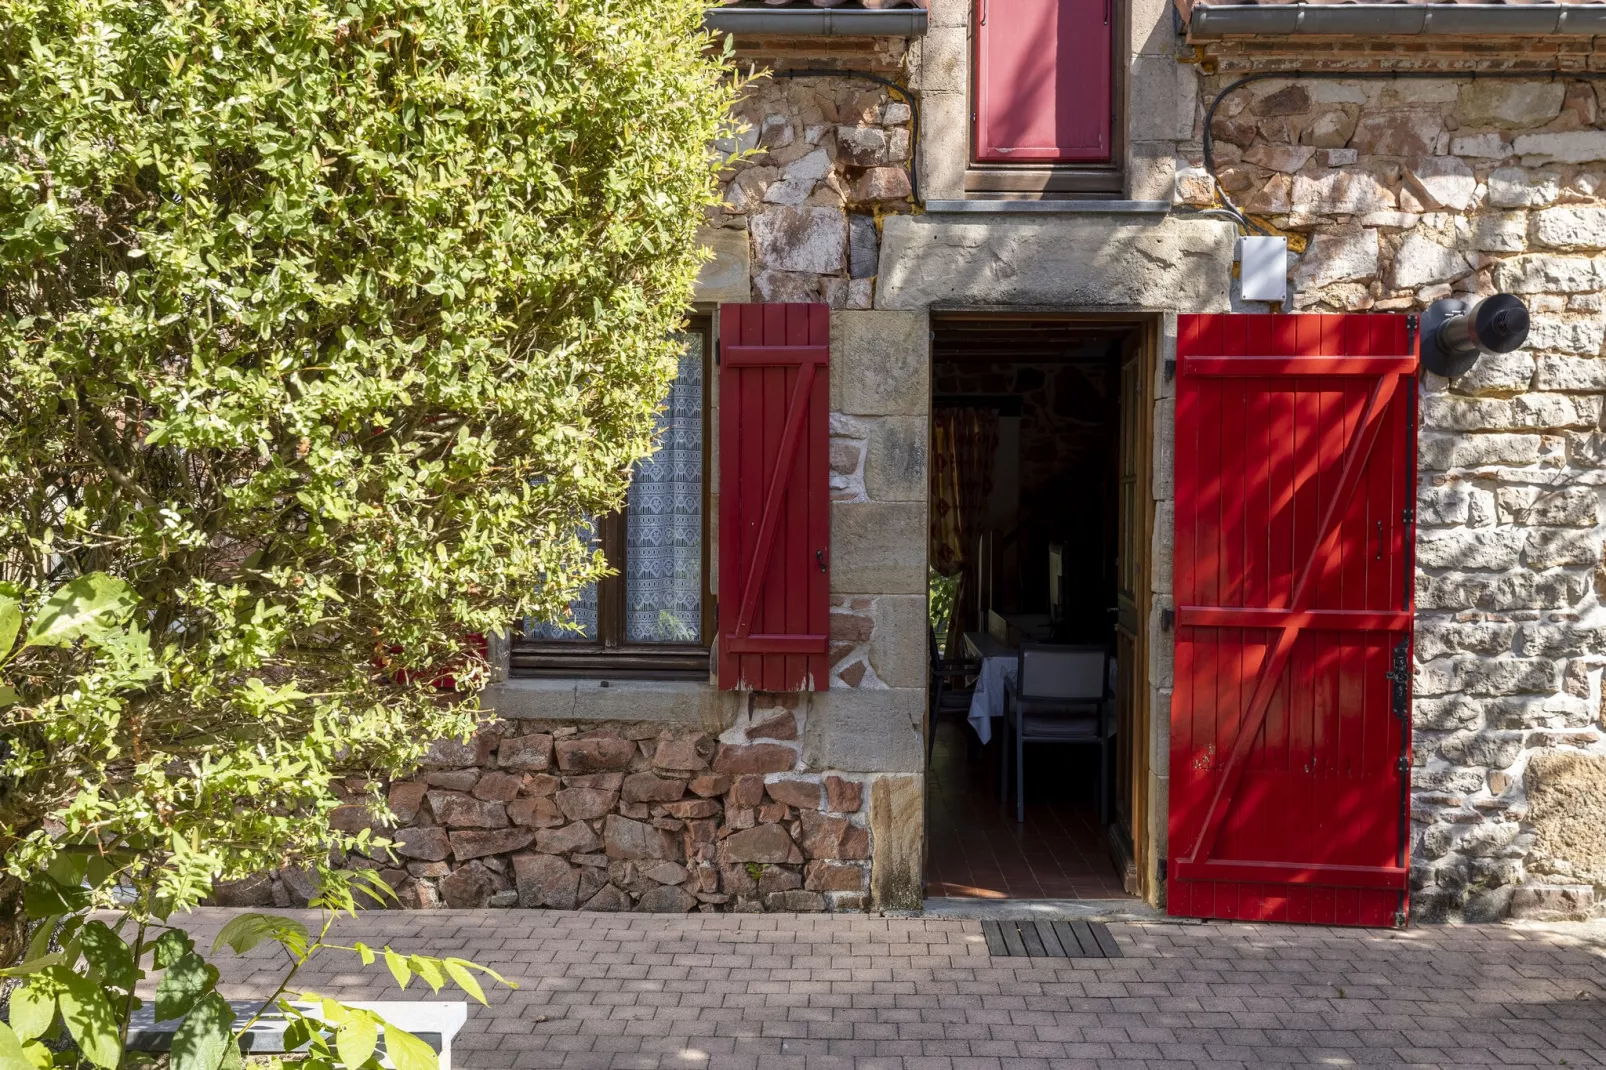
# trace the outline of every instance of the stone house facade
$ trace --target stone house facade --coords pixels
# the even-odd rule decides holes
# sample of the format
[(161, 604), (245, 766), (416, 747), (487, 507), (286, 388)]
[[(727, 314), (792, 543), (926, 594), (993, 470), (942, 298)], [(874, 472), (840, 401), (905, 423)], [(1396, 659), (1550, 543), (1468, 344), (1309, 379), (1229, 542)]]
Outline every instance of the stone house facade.
[[(724, 207), (710, 213), (699, 310), (736, 302), (819, 302), (830, 309), (830, 679), (822, 689), (779, 693), (719, 689), (712, 679), (521, 675), (516, 667), (486, 698), (501, 717), (467, 744), (438, 743), (418, 779), (389, 788), (403, 866), (388, 872), (409, 906), (512, 906), (654, 911), (911, 909), (921, 906), (927, 669), (926, 562), (933, 328), (944, 315), (1066, 315), (1137, 324), (1146, 340), (1144, 657), (1134, 671), (1146, 745), (1129, 759), (1141, 806), (1129, 883), (1154, 903), (1164, 902), (1172, 694), (1172, 461), (1178, 316), (1197, 312), (1418, 313), (1441, 297), (1517, 293), (1534, 316), (1528, 344), (1452, 380), (1420, 374), (1409, 898), (1416, 920), (1581, 916), (1606, 912), (1606, 607), (1603, 401), (1606, 397), (1606, 69), (1583, 4), (1540, 26), (1529, 9), (1484, 4), (1435, 19), (1414, 5), (1287, 6), (1114, 3), (1114, 132), (1103, 169), (1060, 169), (1071, 189), (1009, 189), (975, 159), (979, 13), (969, 0), (929, 0), (929, 7), (726, 7), (709, 18), (764, 70), (732, 117)], [(1289, 299), (1279, 308), (1242, 299), (1230, 205), (1289, 244)], [(249, 894), (297, 900), (292, 873)], [(722, 473), (709, 461), (707, 510), (717, 514)], [(356, 802), (338, 816), (356, 827), (372, 820)]]

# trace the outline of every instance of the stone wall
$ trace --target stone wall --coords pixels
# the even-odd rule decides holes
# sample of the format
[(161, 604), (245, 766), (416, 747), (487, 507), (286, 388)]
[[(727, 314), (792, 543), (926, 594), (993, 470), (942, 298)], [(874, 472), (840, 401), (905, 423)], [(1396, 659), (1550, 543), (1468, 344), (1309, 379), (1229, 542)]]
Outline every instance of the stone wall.
[[(1212, 127), (1219, 180), (1237, 205), (1308, 246), (1291, 268), (1292, 308), (1312, 312), (1416, 311), (1442, 296), (1518, 293), (1534, 312), (1534, 330), (1524, 351), (1483, 359), (1454, 382), (1423, 373), (1421, 404), (1412, 883), (1417, 918), (1485, 920), (1508, 914), (1580, 915), (1606, 909), (1606, 847), (1585, 829), (1600, 822), (1599, 802), (1579, 785), (1600, 785), (1606, 766), (1600, 668), (1606, 664), (1602, 491), (1606, 484), (1606, 437), (1600, 429), (1606, 382), (1606, 131), (1601, 114), (1602, 82), (1449, 78), (1404, 80), (1264, 80), (1224, 97)], [(1197, 139), (1179, 146), (1177, 198), (1181, 204), (1208, 205), (1210, 189)], [(1198, 114), (1227, 82), (1258, 65), (1295, 62), (1228, 47), (1218, 74), (1204, 79)]]
[(733, 134), (718, 147), (747, 153), (722, 177), (724, 206), (710, 216), (715, 231), (746, 231), (750, 244), (752, 301), (825, 302), (834, 309), (872, 309), (882, 221), (889, 214), (912, 211), (914, 112), (907, 100), (872, 78), (899, 80), (903, 59), (902, 39), (820, 42), (812, 51), (806, 38), (792, 43), (760, 39), (741, 42), (738, 55), (767, 72), (755, 79), (733, 113)]
[[(388, 785), (386, 796), (400, 827), (378, 824), (363, 797), (365, 784), (351, 784), (352, 800), (335, 811), (333, 824), (348, 831), (368, 829), (395, 842), (395, 859), (376, 851), (373, 860), (406, 909), (508, 907), (654, 912), (863, 910), (869, 901), (871, 840), (866, 783), (859, 776), (801, 771), (804, 718), (797, 695), (757, 695), (741, 721), (718, 736), (649, 722), (583, 729), (563, 722), (508, 721), (487, 725), (469, 743), (438, 742), (414, 779)], [(304, 875), (289, 871), (219, 889), (219, 901), (231, 905), (304, 905), (312, 890)]]

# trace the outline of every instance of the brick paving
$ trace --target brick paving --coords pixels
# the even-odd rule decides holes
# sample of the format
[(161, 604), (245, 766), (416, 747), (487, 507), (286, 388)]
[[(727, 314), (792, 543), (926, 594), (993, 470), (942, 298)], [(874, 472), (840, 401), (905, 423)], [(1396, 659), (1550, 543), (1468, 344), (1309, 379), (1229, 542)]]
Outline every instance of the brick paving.
[[(1430, 927), (1398, 932), (1224, 924), (1111, 924), (1126, 957), (1110, 961), (992, 958), (975, 920), (837, 915), (612, 915), (549, 911), (444, 911), (372, 913), (339, 923), (332, 936), (478, 960), (519, 980), (521, 989), (490, 991), (491, 1011), (474, 1004), (454, 1052), (459, 1068), (716, 1068), (906, 1070), (1031, 1070), (1055, 1068), (1158, 1070), (1255, 1066), (1402, 1067), (1606, 1066), (1606, 925)], [(395, 987), (380, 964), (365, 970), (332, 953), (302, 976), (307, 988), (347, 998), (395, 998)], [(230, 997), (264, 996), (280, 976), (270, 951), (233, 959), (225, 949), (218, 959)], [(206, 909), (186, 927), (207, 937), (232, 912)], [(416, 981), (404, 998), (431, 998)]]

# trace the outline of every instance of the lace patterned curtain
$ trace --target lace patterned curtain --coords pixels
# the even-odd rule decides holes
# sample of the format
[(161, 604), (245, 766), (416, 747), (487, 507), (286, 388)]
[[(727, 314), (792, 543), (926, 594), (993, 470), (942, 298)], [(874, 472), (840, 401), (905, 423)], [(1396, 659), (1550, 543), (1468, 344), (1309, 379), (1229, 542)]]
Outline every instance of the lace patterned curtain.
[[(625, 561), (612, 563), (620, 569), (624, 591), (623, 641), (627, 643), (694, 643), (702, 641), (703, 533), (704, 338), (699, 331), (676, 335), (683, 347), (677, 371), (655, 429), (656, 452), (639, 462), (631, 478), (625, 514)], [(598, 588), (593, 583), (569, 607), (576, 629), (527, 619), (526, 636), (538, 640), (596, 641), (598, 637)], [(594, 542), (598, 534), (590, 525), (581, 537)]]
[(702, 639), (703, 545), (703, 338), (699, 332), (677, 335), (684, 346), (677, 374), (659, 418), (657, 451), (639, 464), (629, 487), (627, 503), (625, 583), (625, 642), (697, 642)]

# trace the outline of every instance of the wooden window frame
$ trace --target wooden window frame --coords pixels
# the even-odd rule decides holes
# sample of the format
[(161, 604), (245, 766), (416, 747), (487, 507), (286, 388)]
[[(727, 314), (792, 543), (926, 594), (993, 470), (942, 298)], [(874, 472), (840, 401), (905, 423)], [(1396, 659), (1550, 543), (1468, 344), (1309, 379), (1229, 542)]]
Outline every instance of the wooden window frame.
[(717, 527), (711, 514), (714, 368), (713, 359), (713, 316), (700, 313), (688, 316), (688, 332), (701, 332), (703, 373), (702, 510), (702, 605), (700, 641), (693, 643), (632, 643), (625, 640), (626, 590), (625, 566), (628, 504), (597, 522), (598, 541), (615, 574), (597, 582), (597, 637), (593, 640), (530, 639), (515, 628), (510, 646), (510, 676), (517, 678), (577, 678), (708, 679), (716, 626), (716, 606), (711, 584), (711, 540)]
[(970, 72), (967, 102), (967, 156), (962, 188), (967, 199), (1026, 199), (1030, 200), (1119, 199), (1125, 196), (1126, 112), (1126, 64), (1120, 62), (1128, 40), (1128, 0), (1110, 0), (1111, 40), (1111, 104), (1110, 161), (1095, 163), (1004, 163), (976, 160), (977, 80), (980, 75), (980, 0), (972, 3), (969, 51)]

